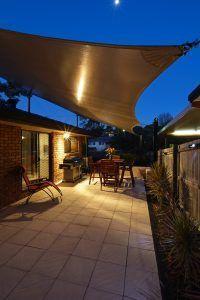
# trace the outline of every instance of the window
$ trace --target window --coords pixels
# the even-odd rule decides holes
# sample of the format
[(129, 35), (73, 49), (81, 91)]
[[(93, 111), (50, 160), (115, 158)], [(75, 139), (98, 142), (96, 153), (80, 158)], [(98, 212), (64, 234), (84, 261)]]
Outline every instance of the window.
[(79, 143), (77, 138), (76, 137), (72, 137), (70, 138), (65, 140), (64, 147), (65, 154), (66, 153), (74, 153), (79, 152)]
[[(34, 132), (23, 130), (22, 133), (22, 163), (25, 168), (30, 180), (33, 180), (41, 178), (49, 178), (49, 134), (44, 133)], [(23, 182), (23, 186), (24, 188), (24, 184)]]

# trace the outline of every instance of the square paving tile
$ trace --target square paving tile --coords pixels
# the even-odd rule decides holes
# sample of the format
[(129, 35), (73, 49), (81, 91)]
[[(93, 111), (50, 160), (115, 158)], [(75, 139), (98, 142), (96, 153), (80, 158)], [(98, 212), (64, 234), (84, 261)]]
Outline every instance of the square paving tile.
[(157, 272), (157, 267), (155, 255), (154, 251), (137, 248), (129, 247), (128, 249), (128, 253), (127, 266), (130, 267), (131, 267), (136, 270), (145, 270), (153, 272)]
[(143, 212), (139, 213), (136, 212), (132, 213), (131, 217), (131, 221), (134, 222), (138, 222), (144, 224), (150, 225), (150, 222), (149, 213), (145, 214), (141, 213)]
[(106, 292), (94, 289), (95, 288), (91, 288), (87, 289), (86, 295), (84, 299), (85, 300), (122, 300), (122, 296)]
[(135, 221), (131, 223), (131, 232), (134, 232), (139, 234), (152, 235), (151, 226), (148, 224), (140, 223), (136, 221)]
[(129, 212), (130, 214), (131, 210), (131, 205), (125, 205), (127, 204), (123, 205), (117, 205), (116, 210), (116, 211), (125, 212)]
[(98, 210), (99, 209), (88, 208), (84, 208), (80, 213), (80, 215), (86, 216), (90, 216), (93, 217), (97, 214)]
[(112, 211), (101, 209), (97, 212), (96, 217), (101, 218), (108, 219), (112, 219), (114, 212)]
[(38, 215), (37, 216), (36, 218), (39, 219), (51, 222), (52, 221), (56, 220), (56, 219), (59, 214), (58, 212), (48, 211), (45, 212)]
[(86, 287), (84, 286), (79, 285), (71, 283), (65, 282), (67, 281), (56, 280), (56, 281), (51, 289), (45, 298), (45, 300), (82, 300), (86, 289)]
[(58, 236), (59, 235), (50, 233), (42, 232), (41, 232), (37, 234), (37, 235), (34, 239), (30, 241), (28, 245), (32, 247), (34, 247), (42, 249), (48, 249), (56, 239)]
[[(145, 299), (151, 298), (151, 295), (154, 296), (153, 299), (158, 299), (162, 299), (160, 293), (160, 287), (158, 277), (159, 276), (155, 273), (149, 272), (145, 270), (142, 270), (138, 271), (133, 269), (135, 268), (131, 267), (128, 267), (126, 272), (125, 291), (125, 296), (127, 296), (134, 299), (139, 299), (145, 296), (147, 297)], [(157, 294), (156, 298), (155, 297)]]
[(9, 238), (8, 242), (16, 244), (25, 245), (34, 238), (37, 234), (37, 232), (32, 230), (23, 229), (21, 230), (15, 234), (10, 238)]
[(102, 209), (111, 211), (115, 211), (115, 210), (117, 203), (112, 203), (114, 204), (107, 202), (109, 203), (106, 202), (105, 201), (101, 207)]
[(5, 242), (2, 244), (0, 244), (0, 265), (4, 264), (5, 263), (17, 253), (22, 247), (21, 245), (17, 245)]
[(24, 278), (9, 296), (8, 299), (11, 300), (37, 300), (42, 300), (50, 288), (53, 282), (53, 280), (45, 276), (38, 274), (33, 274), (27, 273), (27, 274)]
[(121, 220), (125, 222), (128, 222), (129, 223), (131, 217), (131, 213), (129, 212), (124, 212), (116, 211), (115, 213), (114, 211), (113, 219), (117, 220)]
[(56, 252), (50, 251), (48, 251), (37, 261), (32, 270), (33, 273), (39, 273), (48, 276), (52, 278), (56, 278), (64, 265), (69, 258), (69, 256), (67, 255), (60, 254)]
[(73, 206), (69, 206), (71, 207), (68, 207), (66, 211), (67, 213), (76, 215), (80, 214), (80, 212), (84, 209), (81, 207)]
[(75, 283), (84, 285), (88, 284), (89, 281), (96, 262), (90, 259), (73, 256), (71, 256), (67, 263), (64, 267), (59, 276), (59, 279), (64, 280)]
[(71, 254), (74, 250), (79, 241), (79, 238), (72, 237), (68, 237), (60, 236), (52, 245), (50, 248), (50, 250), (58, 252), (64, 255), (66, 255)]
[(97, 200), (95, 196), (96, 201), (95, 202), (94, 198), (91, 200), (93, 201), (91, 201), (87, 204), (86, 208), (95, 209), (99, 210), (101, 207), (103, 202), (100, 200), (98, 202), (98, 198)]
[(116, 230), (109, 229), (106, 236), (105, 242), (108, 243), (122, 245), (127, 246), (128, 244), (129, 232)]
[(13, 214), (8, 216), (2, 220), (2, 224), (5, 225), (12, 226), (10, 227), (24, 228), (29, 225), (29, 224), (32, 220), (32, 218), (27, 217), (23, 215), (20, 213), (15, 213), (17, 214)]
[(127, 251), (127, 247), (125, 246), (110, 244), (103, 244), (103, 246), (99, 256), (99, 260), (107, 262), (115, 263), (116, 264), (125, 265), (126, 263)]
[(91, 221), (90, 226), (95, 227), (101, 228), (108, 229), (110, 222), (110, 220), (108, 219), (106, 219), (94, 217), (92, 220), (92, 223)]
[(53, 222), (52, 222), (42, 229), (43, 232), (49, 233), (60, 234), (66, 227), (68, 225), (62, 222), (59, 222), (55, 221)]
[(93, 218), (93, 217), (84, 216), (78, 215), (73, 221), (72, 223), (80, 225), (83, 225), (88, 226), (91, 222)]
[(77, 215), (70, 214), (65, 212), (60, 214), (56, 217), (56, 221), (60, 222), (64, 222), (64, 223), (68, 224), (72, 222), (76, 216)]
[(106, 233), (106, 231), (108, 229), (102, 228), (97, 228), (92, 226), (88, 226), (88, 227), (85, 232), (83, 236), (83, 239), (86, 239), (96, 241), (100, 243), (101, 241), (102, 243), (105, 237)]
[(115, 220), (113, 219), (110, 226), (110, 229), (115, 230), (124, 231), (129, 232), (130, 228), (130, 226), (129, 222), (121, 220)]
[(5, 226), (1, 226), (0, 229), (0, 241), (5, 241), (9, 239), (10, 237), (14, 235), (21, 230), (21, 229), (17, 227)]
[(25, 247), (20, 250), (12, 259), (8, 261), (7, 265), (13, 267), (23, 270), (27, 271), (31, 269), (35, 263), (40, 257), (43, 253), (43, 250), (25, 246)]
[(102, 262), (98, 262), (95, 268), (91, 281), (90, 286), (99, 289), (113, 293), (123, 295), (124, 280), (125, 272), (125, 267), (119, 265), (108, 263)]
[(69, 224), (64, 230), (64, 231), (60, 234), (64, 236), (77, 237), (81, 238), (83, 235), (87, 227), (88, 226), (84, 226), (75, 224)]
[(38, 219), (34, 219), (27, 227), (26, 229), (40, 231), (47, 226), (50, 222), (48, 221)]
[(3, 299), (7, 296), (23, 277), (25, 274), (25, 272), (5, 266), (1, 266), (3, 267), (0, 267), (0, 299)]
[(71, 204), (71, 208), (73, 206), (74, 207), (85, 208), (88, 202), (86, 201), (77, 200), (75, 201)]
[(150, 250), (154, 250), (154, 247), (153, 240), (152, 236), (148, 235), (139, 234), (131, 232), (130, 234), (129, 241), (129, 246), (143, 249)]
[(96, 242), (97, 241), (93, 241), (81, 239), (73, 253), (73, 255), (77, 255), (77, 256), (89, 258), (93, 259), (97, 259), (98, 256), (101, 249), (101, 244)]

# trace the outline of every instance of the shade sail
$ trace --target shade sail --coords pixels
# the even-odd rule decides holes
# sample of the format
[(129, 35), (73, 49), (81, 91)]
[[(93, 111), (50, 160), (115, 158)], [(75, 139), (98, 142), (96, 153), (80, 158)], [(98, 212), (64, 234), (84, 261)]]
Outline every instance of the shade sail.
[(34, 94), (79, 114), (113, 125), (131, 132), (133, 126), (138, 124), (134, 111), (135, 106), (140, 95), (149, 84), (162, 72), (178, 58), (183, 54), (181, 47), (177, 46), (123, 46), (99, 44), (43, 37), (39, 36), (4, 30), (0, 30), (0, 76), (7, 79), (16, 81), (28, 88), (32, 88)]

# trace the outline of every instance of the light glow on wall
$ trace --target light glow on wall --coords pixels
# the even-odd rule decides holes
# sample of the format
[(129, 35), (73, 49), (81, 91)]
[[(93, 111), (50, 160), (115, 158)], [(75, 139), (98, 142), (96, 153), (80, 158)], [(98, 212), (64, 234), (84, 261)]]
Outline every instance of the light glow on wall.
[(65, 140), (69, 139), (70, 135), (70, 132), (66, 132), (68, 131), (64, 132), (63, 137)]
[(176, 131), (172, 132), (172, 135), (177, 136), (195, 136), (200, 135), (200, 129), (194, 130), (196, 129), (189, 129), (187, 130), (174, 130)]

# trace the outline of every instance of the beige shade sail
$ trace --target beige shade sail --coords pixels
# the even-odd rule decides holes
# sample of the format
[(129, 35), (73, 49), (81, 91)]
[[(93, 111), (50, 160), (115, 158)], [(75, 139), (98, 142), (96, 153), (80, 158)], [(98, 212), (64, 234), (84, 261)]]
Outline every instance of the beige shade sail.
[(16, 81), (25, 87), (33, 89), (33, 94), (45, 99), (81, 115), (110, 124), (128, 131), (132, 131), (132, 127), (138, 124), (134, 111), (138, 99), (140, 95), (144, 90), (153, 80), (179, 57), (184, 53), (183, 48), (179, 46), (125, 46), (98, 44), (51, 38), (44, 37), (4, 30), (0, 30), (0, 76), (7, 79)]

